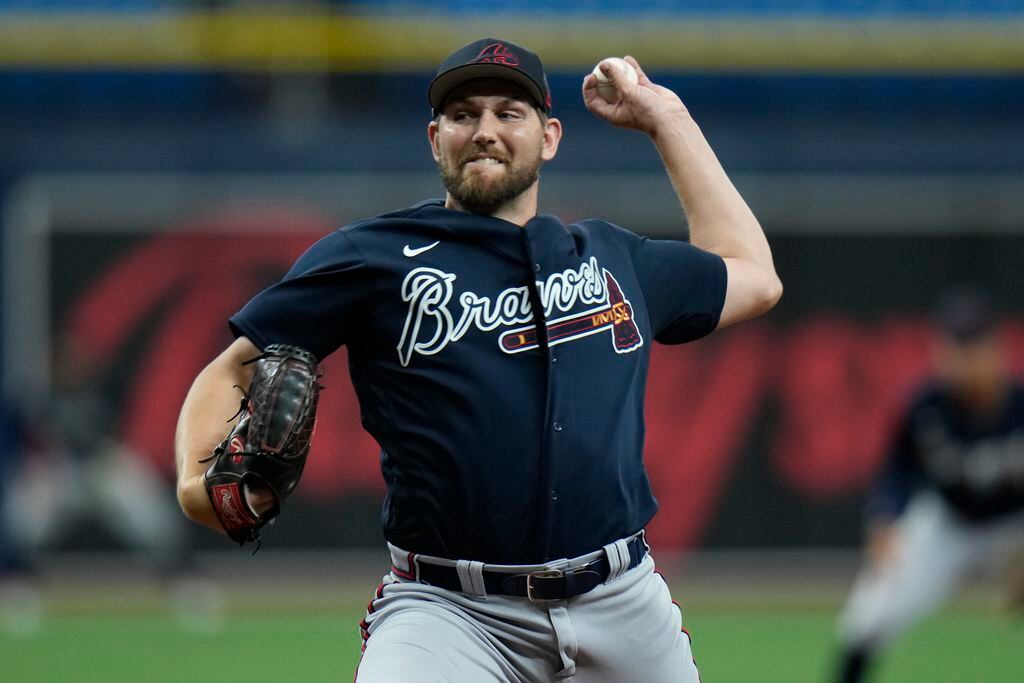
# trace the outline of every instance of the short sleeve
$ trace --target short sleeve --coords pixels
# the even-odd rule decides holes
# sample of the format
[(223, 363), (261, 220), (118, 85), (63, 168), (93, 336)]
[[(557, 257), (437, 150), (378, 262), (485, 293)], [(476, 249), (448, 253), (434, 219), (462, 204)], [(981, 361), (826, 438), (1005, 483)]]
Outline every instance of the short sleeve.
[(342, 231), (336, 231), (320, 239), (299, 258), (281, 281), (260, 292), (229, 320), (229, 325), (235, 337), (246, 336), (261, 349), (272, 343), (292, 344), (309, 350), (321, 360), (345, 343), (354, 311), (370, 294), (372, 287), (364, 260), (349, 236)]
[(727, 284), (727, 274), (724, 260), (717, 255), (704, 251), (685, 242), (670, 240), (656, 240), (640, 237), (633, 250), (634, 265), (646, 300), (653, 330), (657, 341), (668, 344), (678, 344), (698, 339), (710, 333), (717, 327), (724, 304)]
[(870, 519), (894, 519), (902, 514), (914, 492), (919, 488), (923, 480), (923, 474), (916, 456), (912, 426), (913, 410), (901, 418), (891, 438), (883, 466), (868, 496), (865, 515)]

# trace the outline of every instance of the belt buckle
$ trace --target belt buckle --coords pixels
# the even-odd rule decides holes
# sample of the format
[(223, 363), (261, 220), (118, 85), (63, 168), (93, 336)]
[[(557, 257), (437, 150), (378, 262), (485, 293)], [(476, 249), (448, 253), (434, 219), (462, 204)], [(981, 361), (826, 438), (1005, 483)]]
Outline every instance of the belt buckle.
[(535, 578), (561, 578), (565, 576), (565, 572), (560, 569), (549, 569), (547, 570), (540, 570), (527, 573), (527, 597), (532, 602), (545, 602), (549, 599), (541, 598), (535, 598), (533, 593), (534, 589), (532, 580)]

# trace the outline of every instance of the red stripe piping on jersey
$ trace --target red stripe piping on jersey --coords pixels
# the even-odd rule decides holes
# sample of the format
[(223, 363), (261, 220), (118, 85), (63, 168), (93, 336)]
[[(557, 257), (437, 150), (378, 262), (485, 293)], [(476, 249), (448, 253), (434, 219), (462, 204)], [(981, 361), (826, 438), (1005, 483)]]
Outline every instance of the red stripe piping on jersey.
[(410, 571), (402, 570), (392, 563), (392, 571), (401, 578), (413, 581), (417, 581), (417, 575), (415, 560), (415, 555), (412, 551), (408, 553), (407, 564)]

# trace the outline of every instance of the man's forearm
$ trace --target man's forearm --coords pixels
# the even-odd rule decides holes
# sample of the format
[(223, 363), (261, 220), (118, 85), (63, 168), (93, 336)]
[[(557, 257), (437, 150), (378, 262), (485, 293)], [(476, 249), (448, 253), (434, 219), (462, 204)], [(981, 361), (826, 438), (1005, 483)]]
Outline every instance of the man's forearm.
[(239, 340), (199, 374), (186, 397), (178, 422), (175, 438), (175, 454), (178, 476), (177, 492), (180, 505), (189, 517), (215, 529), (221, 528), (209, 502), (202, 480), (206, 467), (200, 460), (210, 455), (230, 431), (230, 419), (238, 410), (242, 395), (238, 387), (247, 387), (252, 377), (251, 366), (242, 366), (240, 362), (258, 354), (258, 350), (247, 341)]
[(600, 70), (613, 84), (619, 96), (619, 102), (609, 103), (600, 96), (598, 78), (592, 74), (586, 77), (583, 84), (584, 102), (589, 110), (616, 126), (645, 132), (654, 141), (682, 205), (690, 227), (690, 243), (697, 247), (723, 257), (728, 283), (717, 326), (722, 327), (760, 315), (773, 307), (782, 295), (782, 284), (774, 268), (770, 249), (759, 223), (730, 180), (679, 96), (670, 90), (651, 81), (634, 58), (627, 56), (626, 61), (638, 72), (637, 82), (633, 83), (618, 75), (617, 69), (605, 61)]
[(697, 125), (685, 110), (660, 120), (653, 128), (650, 133), (684, 209), (690, 226), (690, 242), (696, 246), (724, 257), (748, 260), (767, 267), (772, 267), (771, 253), (766, 238), (756, 218), (730, 180)]

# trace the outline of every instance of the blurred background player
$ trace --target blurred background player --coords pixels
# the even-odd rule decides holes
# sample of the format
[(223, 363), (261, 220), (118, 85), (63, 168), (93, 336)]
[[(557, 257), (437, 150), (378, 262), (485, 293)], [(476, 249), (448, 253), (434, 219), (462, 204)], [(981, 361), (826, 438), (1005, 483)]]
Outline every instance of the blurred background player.
[(26, 569), (23, 559), (10, 538), (3, 514), (6, 508), (6, 497), (10, 492), (11, 474), (17, 466), (22, 450), (21, 446), (23, 431), (18, 415), (5, 400), (0, 399), (0, 486), (0, 633), (12, 635), (27, 635), (37, 630), (40, 623), (41, 603), (37, 592), (26, 578)]
[(40, 610), (32, 604), (34, 591), (28, 579), (40, 573), (41, 553), (75, 547), (83, 536), (93, 540), (101, 533), (140, 554), (145, 567), (168, 586), (171, 605), (184, 626), (201, 630), (216, 629), (220, 618), (221, 595), (215, 585), (192, 571), (186, 533), (168, 485), (146, 460), (122, 443), (113, 432), (117, 422), (110, 392), (103, 386), (101, 369), (70, 338), (60, 342), (55, 359), (52, 391), (40, 415), (27, 418), (23, 457), (11, 465), (1, 509), (11, 577), (17, 580), (5, 582), (8, 631), (29, 631), (39, 624)]
[(839, 621), (843, 651), (836, 682), (848, 683), (864, 680), (874, 657), (895, 638), (923, 616), (939, 607), (976, 569), (988, 568), (1006, 569), (1014, 553), (1024, 547), (1024, 384), (1010, 375), (997, 313), (985, 292), (964, 287), (946, 294), (935, 313), (937, 332), (933, 348), (934, 377), (918, 391), (898, 423), (883, 472), (868, 501), (867, 563), (856, 581)]
[[(16, 456), (21, 452), (20, 445), (20, 430), (14, 414), (5, 401), (0, 399), (0, 463), (0, 513), (5, 509), (5, 500), (8, 490), (10, 472), (14, 469)], [(20, 565), (12, 543), (8, 537), (6, 524), (0, 523), (0, 577), (5, 577), (18, 570)]]

